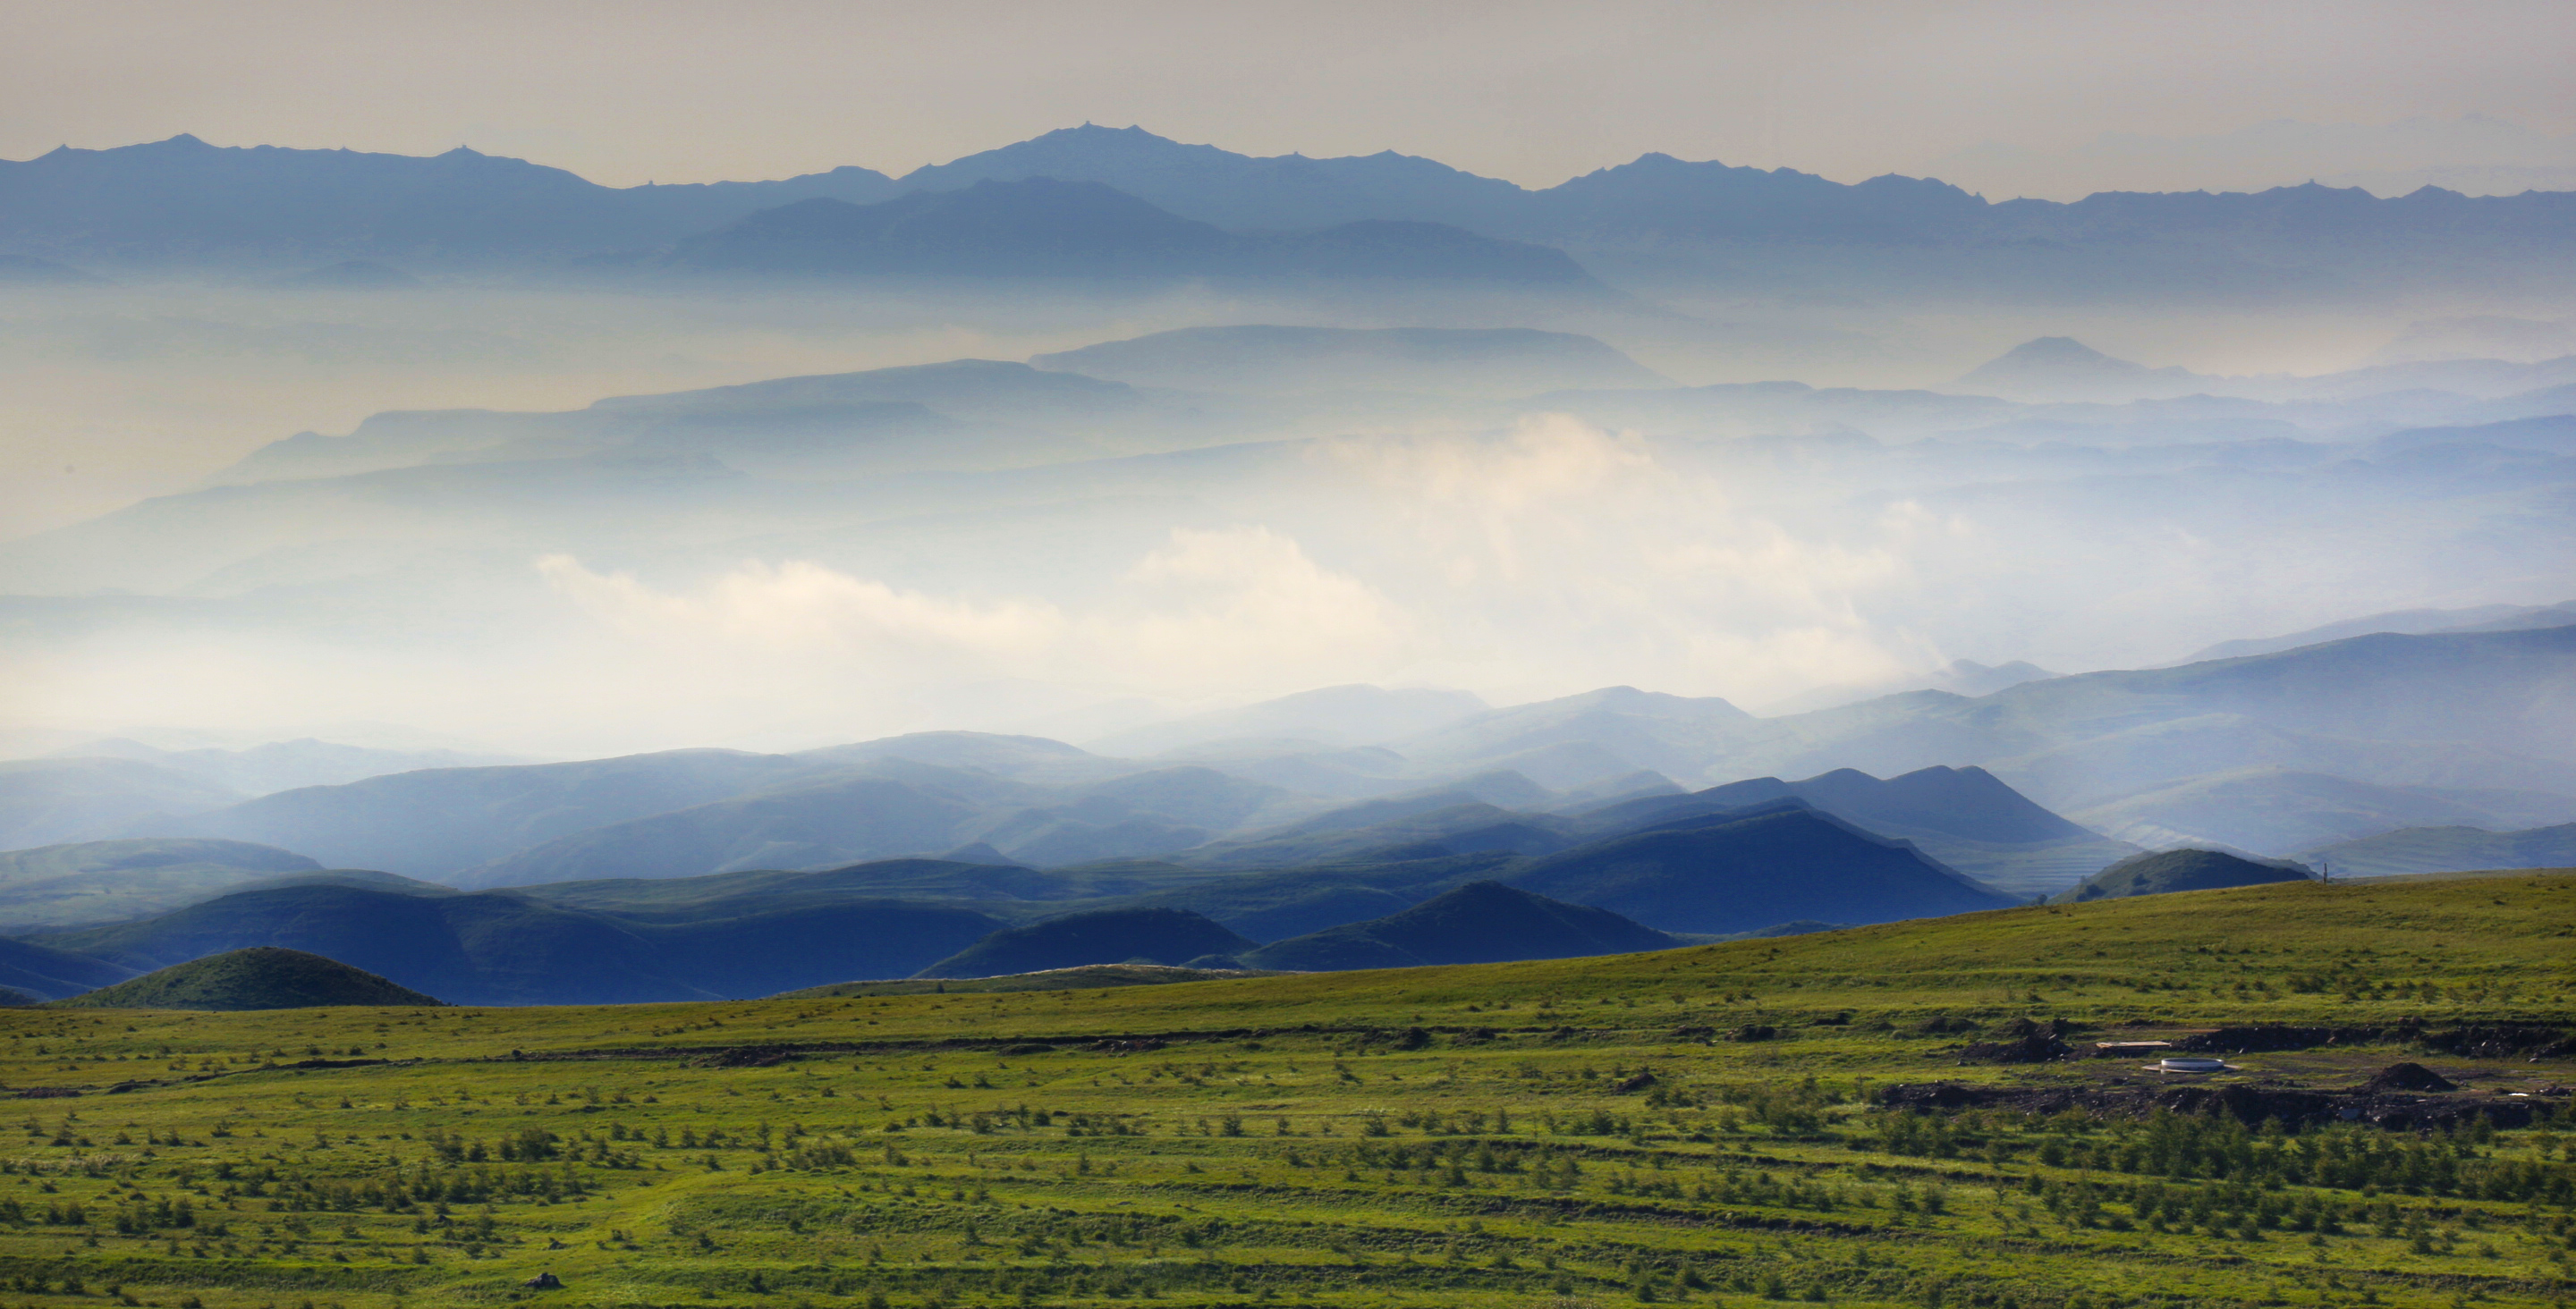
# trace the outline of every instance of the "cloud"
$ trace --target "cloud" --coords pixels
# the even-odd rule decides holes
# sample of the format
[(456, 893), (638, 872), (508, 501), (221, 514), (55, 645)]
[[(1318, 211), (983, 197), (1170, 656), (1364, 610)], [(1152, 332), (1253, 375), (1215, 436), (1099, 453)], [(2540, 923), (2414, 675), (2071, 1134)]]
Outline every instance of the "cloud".
[(1317, 565), (1293, 539), (1254, 524), (1218, 530), (1174, 529), (1165, 545), (1138, 559), (1095, 605), (1078, 610), (1036, 597), (975, 601), (906, 590), (806, 561), (748, 562), (689, 592), (657, 589), (627, 573), (601, 573), (566, 555), (545, 556), (536, 566), (547, 582), (588, 616), (629, 640), (638, 656), (703, 678), (758, 679), (775, 693), (793, 688), (826, 704), (844, 704), (858, 687), (879, 698), (994, 679), (1043, 681), (1099, 694), (1144, 694), (1173, 699), (1279, 694), (1318, 683), (1387, 677), (1411, 659), (1414, 641), (1406, 615), (1366, 583)]
[(1762, 699), (1823, 680), (1886, 677), (1922, 659), (1921, 642), (1872, 615), (1916, 583), (1905, 546), (1966, 528), (1900, 504), (1846, 538), (1792, 531), (1760, 508), (1765, 487), (1675, 462), (1636, 433), (1613, 432), (1564, 415), (1536, 415), (1498, 436), (1336, 441), (1318, 446), (1314, 458), (1371, 499), (1370, 516), (1391, 525), (1411, 558), (1386, 567), (1414, 574), (1400, 594), (1446, 637), (1447, 675), (1482, 690), (1546, 695), (1623, 681), (1681, 692)]

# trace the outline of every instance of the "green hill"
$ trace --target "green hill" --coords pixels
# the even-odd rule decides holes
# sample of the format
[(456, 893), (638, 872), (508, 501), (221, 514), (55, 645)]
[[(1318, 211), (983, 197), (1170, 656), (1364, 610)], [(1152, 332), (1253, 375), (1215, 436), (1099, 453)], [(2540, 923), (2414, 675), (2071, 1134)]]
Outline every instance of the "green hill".
[(273, 947), (253, 947), (191, 961), (51, 1004), (57, 1007), (204, 1010), (265, 1010), (349, 1006), (442, 1006), (443, 1002), (391, 982), (385, 978), (316, 954)]
[(1252, 968), (1309, 971), (1481, 963), (1627, 953), (1671, 948), (1683, 942), (1608, 911), (1554, 901), (1533, 893), (1488, 881), (1473, 883), (1380, 919), (1340, 926), (1275, 943), (1239, 956), (1240, 963)]
[(914, 977), (929, 979), (988, 977), (1132, 961), (1178, 965), (1208, 955), (1228, 956), (1251, 949), (1257, 944), (1196, 913), (1172, 908), (1105, 910), (1074, 914), (992, 933), (969, 948), (919, 971)]
[(2104, 899), (2240, 887), (2309, 880), (2306, 870), (2297, 866), (2259, 862), (2223, 852), (2187, 849), (2153, 852), (2124, 859), (2054, 898), (2051, 903), (2076, 903)]

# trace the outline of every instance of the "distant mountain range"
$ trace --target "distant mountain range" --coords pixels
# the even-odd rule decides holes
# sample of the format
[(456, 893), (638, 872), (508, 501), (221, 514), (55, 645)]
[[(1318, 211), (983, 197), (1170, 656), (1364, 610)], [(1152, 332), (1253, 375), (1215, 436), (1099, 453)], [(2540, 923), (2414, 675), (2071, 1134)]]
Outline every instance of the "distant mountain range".
[(2388, 877), (2520, 868), (2576, 868), (2576, 822), (2516, 830), (2493, 830), (2464, 826), (2407, 827), (2317, 846), (2302, 852), (2299, 858), (2338, 877)]
[[(1722, 702), (1616, 689), (1498, 710), (1428, 693), (1335, 691), (1170, 729), (1141, 747), (1216, 734), (1187, 761), (1119, 758), (1040, 739), (939, 732), (783, 756), (700, 749), (558, 764), (423, 769), (242, 800), (141, 760), (59, 760), (0, 765), (0, 811), (25, 814), (21, 830), (247, 842), (314, 861), (476, 888), (831, 866), (955, 850), (962, 866), (1069, 866), (1140, 857), (1209, 875), (1393, 858), (1550, 857), (1625, 827), (1793, 798), (2020, 895), (2055, 891), (2142, 846), (2210, 843), (2275, 855), (2406, 826), (2529, 827), (2576, 817), (2576, 759), (2568, 758), (2560, 692), (2576, 666), (2576, 626), (2483, 632), (2369, 635), (2232, 660), (2024, 682), (1979, 698), (1923, 690), (1786, 718), (1754, 718)], [(1399, 736), (1365, 747), (1308, 739), (1356, 730), (1350, 707), (1409, 707), (1378, 726)]]
[(915, 975), (928, 978), (969, 978), (1037, 972), (1099, 964), (1140, 963), (1195, 967), (1228, 967), (1228, 962), (1196, 963), (1210, 957), (1228, 957), (1250, 951), (1256, 943), (1195, 912), (1167, 908), (1096, 910), (1054, 917), (1023, 927), (1002, 929)]
[(819, 197), (761, 213), (677, 244), (667, 266), (696, 272), (764, 276), (1067, 281), (1090, 283), (1166, 282), (1478, 285), (1609, 300), (1614, 296), (1560, 250), (1532, 244), (1498, 240), (1437, 223), (1372, 219), (1297, 234), (1235, 233), (1172, 214), (1096, 182), (1030, 179), (979, 182), (955, 192), (919, 192), (870, 206)]
[(2576, 820), (2576, 798), (2545, 791), (2374, 785), (2339, 776), (2277, 767), (2257, 767), (2206, 774), (2071, 811), (2074, 818), (2117, 839), (2152, 848), (2195, 843), (2281, 855), (2405, 828), (2458, 824), (2510, 827)]
[[(818, 266), (783, 253), (854, 221), (847, 209), (1033, 182), (1097, 186), (1185, 221), (1235, 232), (1314, 232), (1366, 223), (1430, 224), (1500, 240), (1560, 245), (1629, 273), (1728, 279), (1750, 287), (1868, 281), (1898, 292), (1968, 293), (1979, 280), (2100, 295), (2176, 297), (2313, 292), (2412, 280), (2493, 280), (2524, 264), (2543, 271), (2567, 253), (2576, 201), (2563, 192), (2475, 198), (2429, 188), (2395, 200), (2310, 184), (2247, 194), (2097, 194), (2069, 205), (2028, 199), (1993, 203), (1943, 182), (1888, 176), (1848, 185), (1785, 169), (1767, 171), (1653, 154), (1536, 191), (1395, 154), (1343, 159), (1255, 158), (1127, 130), (1081, 126), (917, 171), (898, 181), (858, 167), (773, 182), (606, 189), (562, 171), (460, 149), (435, 158), (209, 145), (191, 136), (108, 150), (58, 150), (29, 161), (0, 163), (0, 246), (51, 260), (160, 264), (217, 260), (559, 261), (663, 247), (763, 215), (755, 225), (688, 257), (733, 266)], [(1281, 245), (1278, 257), (1318, 265), (1392, 258), (1411, 267), (1430, 252), (1416, 238)], [(1759, 249), (1784, 256), (1754, 271), (1732, 264), (1735, 253)], [(943, 202), (923, 199), (885, 219), (933, 214)], [(1072, 205), (1056, 221), (1069, 231), (1082, 225)], [(918, 270), (937, 240), (907, 258)]]
[[(2108, 355), (2070, 337), (2043, 337), (2030, 340), (1957, 378), (1952, 389), (2033, 404), (2120, 404), (2210, 396), (2289, 402), (2382, 395), (2418, 388), (2492, 397), (2548, 391), (2576, 382), (2576, 355), (2563, 352), (2519, 363), (2490, 357), (2464, 357), (2381, 364), (2320, 376), (2267, 375), (2218, 376), (2172, 367), (2153, 368)], [(2428, 434), (2410, 438), (2419, 445), (2433, 438)]]
[(1404, 328), (1366, 330), (1246, 325), (1182, 329), (1032, 357), (1033, 366), (1151, 387), (1258, 394), (1296, 394), (1357, 390), (1423, 391), (1438, 394), (1535, 394), (1556, 390), (1672, 386), (1671, 382), (1616, 349), (1590, 337), (1520, 328), (1471, 330)]
[(2518, 630), (2576, 625), (2576, 600), (2552, 605), (2497, 604), (2455, 609), (2413, 609), (2344, 620), (2277, 637), (2240, 639), (2209, 646), (2180, 662), (2192, 663), (2267, 654), (2351, 637), (2378, 633), (2421, 634)]
[[(2047, 894), (2150, 894), (2298, 874), (2236, 852), (2139, 852), (2213, 831), (2239, 850), (2279, 850), (2308, 833), (2365, 834), (2324, 854), (2346, 876), (2554, 859), (2565, 829), (2490, 834), (2461, 826), (2369, 836), (2423, 815), (2565, 803), (2549, 793), (2429, 788), (2276, 768), (2192, 773), (2201, 753), (2314, 739), (2345, 762), (2424, 757), (2431, 731), (2461, 733), (2528, 777), (2564, 754), (2552, 717), (2576, 657), (2576, 626), (2419, 635), (2377, 634), (2178, 668), (2029, 680), (1977, 699), (1924, 690), (1793, 718), (1757, 719), (1720, 702), (1613, 690), (1496, 710), (1457, 697), (1340, 687), (1177, 729), (1334, 737), (1384, 707), (1395, 784), (1355, 802), (1298, 792), (1212, 764), (1120, 759), (1037, 738), (937, 732), (788, 755), (690, 750), (576, 763), (420, 770), (280, 793), (166, 824), (168, 835), (0, 855), (0, 906), (20, 899), (67, 926), (0, 943), (0, 986), (56, 998), (227, 950), (266, 945), (321, 954), (417, 991), (460, 1003), (609, 1002), (764, 994), (871, 978), (972, 977), (1135, 962), (1200, 969), (1351, 968), (1657, 948), (1685, 938), (1972, 912)], [(1647, 758), (1690, 774), (1731, 758), (1981, 749), (2062, 788), (2091, 768), (2170, 773), (2170, 782), (2060, 817), (1983, 767), (1931, 766), (1884, 778), (1844, 767), (1793, 781), (1763, 775), (1686, 792)], [(1567, 765), (1579, 758), (1615, 782), (1585, 792), (1554, 789), (1498, 761)], [(321, 864), (395, 866), (479, 892)], [(1355, 748), (1306, 741), (1319, 758)], [(80, 927), (79, 896), (101, 911)]]
[[(266, 945), (318, 954), (458, 1004), (606, 1003), (769, 994), (859, 978), (975, 977), (1134, 962), (1202, 968), (1356, 968), (1655, 949), (1681, 943), (1672, 933), (1741, 933), (1833, 912), (1838, 922), (1864, 923), (2002, 907), (2018, 902), (1893, 842), (1789, 800), (1638, 824), (1604, 820), (1597, 835), (1539, 856), (1498, 849), (1459, 855), (1413, 845), (1351, 853), (1322, 865), (1237, 872), (1118, 861), (1053, 871), (916, 858), (807, 873), (743, 872), (674, 879), (555, 883), (509, 892), (463, 893), (388, 879), (382, 886), (318, 880), (233, 890), (163, 914), (0, 942), (0, 984), (53, 998), (226, 951)], [(1246, 928), (1289, 937), (1264, 948)]]
[(1543, 959), (1650, 951), (1688, 944), (1683, 938), (1655, 931), (1613, 912), (1562, 902), (1493, 881), (1472, 883), (1385, 917), (1339, 926), (1263, 946), (1237, 956), (1246, 967), (1298, 971), (1330, 971)]
[[(295, 886), (237, 893), (157, 917), (39, 938), (30, 944), (122, 973), (109, 981), (251, 946), (277, 946), (321, 955), (458, 1004), (575, 1004), (751, 997), (857, 977), (908, 975), (1006, 925), (973, 910), (905, 901), (851, 900), (830, 905), (669, 924), (552, 906), (520, 897), (492, 894), (428, 896), (337, 886)], [(37, 994), (69, 995), (57, 983)]]

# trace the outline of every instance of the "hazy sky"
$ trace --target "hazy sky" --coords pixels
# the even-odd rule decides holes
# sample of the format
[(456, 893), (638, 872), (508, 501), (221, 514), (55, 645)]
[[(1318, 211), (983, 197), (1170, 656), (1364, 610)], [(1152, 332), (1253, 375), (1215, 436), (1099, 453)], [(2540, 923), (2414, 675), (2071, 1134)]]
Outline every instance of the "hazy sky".
[(2576, 7), (2563, 0), (2223, 3), (1512, 3), (1508, 2), (1098, 3), (682, 3), (448, 0), (435, 4), (0, 0), (0, 157), (25, 158), (64, 143), (97, 148), (193, 132), (213, 142), (433, 153), (458, 144), (555, 163), (609, 184), (779, 176), (853, 162), (895, 172), (1089, 120), (1262, 154), (1402, 151), (1538, 186), (1651, 150), (1854, 177), (1908, 170), (1982, 142), (2060, 150), (2107, 132), (2197, 136), (2279, 118), (2347, 124), (2486, 113), (2550, 134), (2576, 133), (2568, 60), (2576, 45)]

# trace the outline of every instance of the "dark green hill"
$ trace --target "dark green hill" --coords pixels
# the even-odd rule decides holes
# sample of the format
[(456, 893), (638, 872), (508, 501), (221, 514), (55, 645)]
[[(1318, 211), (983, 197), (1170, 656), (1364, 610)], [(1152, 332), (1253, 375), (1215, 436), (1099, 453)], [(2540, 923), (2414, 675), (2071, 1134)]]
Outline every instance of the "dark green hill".
[(1586, 844), (1498, 875), (1503, 882), (1555, 899), (1607, 909), (1663, 930), (1696, 933), (1738, 933), (1800, 919), (1869, 924), (2005, 907), (2016, 901), (1928, 859), (1908, 845), (1875, 837), (1829, 815), (1802, 807), (1747, 817), (1710, 816), (1710, 826), (1641, 832)]
[(2077, 903), (2101, 899), (2250, 886), (2309, 879), (2307, 871), (2299, 866), (2259, 862), (2219, 851), (2184, 849), (2145, 853), (2121, 860), (2053, 899), (2057, 903)]
[(2338, 880), (2347, 877), (2401, 876), (2496, 869), (2576, 867), (2576, 823), (2517, 830), (2496, 831), (2460, 826), (2411, 827), (2315, 848), (2302, 855), (2303, 862), (2329, 869)]
[[(858, 899), (778, 911), (657, 923), (555, 906), (507, 893), (417, 896), (349, 886), (312, 885), (242, 892), (141, 921), (47, 936), (44, 945), (95, 954), (119, 973), (89, 985), (101, 985), (131, 974), (250, 946), (281, 946), (333, 957), (415, 988), (465, 1004), (618, 1003), (755, 996), (856, 977), (905, 975), (971, 944), (1005, 924), (990, 916), (944, 905)], [(18, 984), (0, 969), (0, 984)]]
[(1185, 910), (1150, 908), (1103, 910), (1069, 915), (994, 933), (965, 950), (920, 970), (914, 977), (939, 979), (988, 977), (1132, 961), (1178, 965), (1204, 955), (1231, 956), (1253, 948), (1258, 944), (1205, 917)]
[(1275, 943), (1236, 957), (1246, 968), (1321, 971), (1562, 958), (1674, 948), (1684, 942), (1606, 910), (1565, 903), (1490, 881), (1472, 883), (1381, 919), (1345, 925)]
[(443, 1002), (396, 984), (382, 977), (317, 954), (274, 947), (249, 947), (177, 965), (52, 1004), (65, 1007), (203, 1010), (262, 1010), (340, 1006), (443, 1006)]

